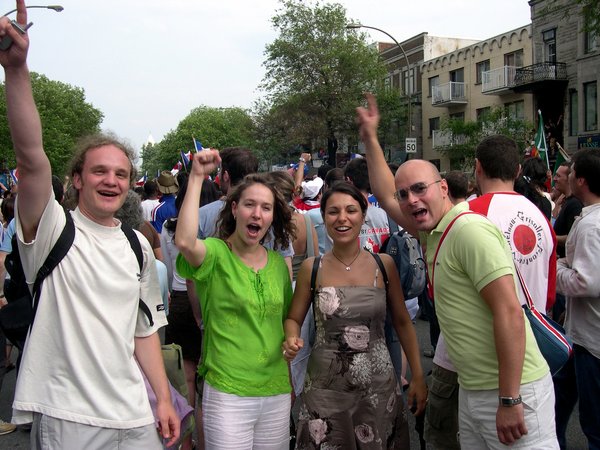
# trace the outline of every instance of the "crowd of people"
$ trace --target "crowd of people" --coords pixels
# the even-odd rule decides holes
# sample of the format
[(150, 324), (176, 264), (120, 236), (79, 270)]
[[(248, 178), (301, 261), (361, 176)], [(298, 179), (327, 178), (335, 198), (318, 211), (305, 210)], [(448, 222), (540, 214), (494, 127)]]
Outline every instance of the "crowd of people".
[[(183, 448), (232, 449), (410, 449), (407, 411), (422, 420), (424, 442), (437, 449), (566, 448), (565, 431), (572, 410), (579, 401), (581, 426), (591, 449), (600, 449), (600, 282), (593, 265), (600, 252), (600, 151), (583, 149), (554, 171), (555, 198), (544, 191), (548, 173), (539, 160), (523, 160), (513, 139), (490, 135), (476, 146), (473, 186), (462, 172), (440, 173), (436, 166), (424, 160), (408, 160), (398, 167), (387, 164), (377, 137), (379, 114), (375, 97), (367, 94), (367, 107), (357, 107), (357, 121), (366, 154), (339, 168), (324, 166), (307, 170), (312, 154), (301, 153), (296, 170), (260, 173), (258, 160), (248, 148), (205, 149), (193, 154), (188, 174), (165, 171), (142, 187), (141, 197), (131, 189), (136, 178), (132, 150), (113, 134), (99, 134), (83, 138), (76, 148), (66, 185), (53, 175), (42, 143), (42, 127), (33, 97), (26, 59), (30, 39), (1, 17), (0, 36), (12, 38), (12, 46), (0, 52), (0, 63), (4, 68), (8, 118), (19, 174), (18, 190), (2, 202), (3, 234), (0, 259), (17, 250), (30, 288), (70, 226), (74, 233), (62, 257), (34, 292), (33, 320), (24, 337), (13, 342), (19, 352), (12, 422), (0, 422), (0, 434), (12, 432), (17, 425), (31, 427), (31, 449)], [(521, 274), (538, 308), (563, 323), (574, 344), (574, 356), (557, 374), (551, 374), (522, 309), (524, 301), (516, 273)], [(428, 290), (417, 298), (405, 298), (394, 259), (380, 250), (395, 230), (404, 230), (420, 240), (428, 272)], [(413, 323), (420, 305), (430, 309), (431, 321), (440, 325), (432, 335), (433, 370), (426, 379)], [(166, 372), (161, 344), (177, 344), (183, 381), (178, 384)], [(0, 341), (0, 376), (9, 368), (4, 342)], [(18, 0), (17, 22), (27, 23), (24, 1)]]

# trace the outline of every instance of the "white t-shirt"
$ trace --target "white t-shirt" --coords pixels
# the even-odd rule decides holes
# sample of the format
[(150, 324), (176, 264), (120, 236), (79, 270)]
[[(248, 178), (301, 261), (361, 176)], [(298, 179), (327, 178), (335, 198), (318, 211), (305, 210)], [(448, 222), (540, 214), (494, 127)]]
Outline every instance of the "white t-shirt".
[(147, 221), (151, 222), (153, 220), (152, 217), (152, 211), (153, 211), (155, 207), (159, 205), (160, 201), (159, 199), (148, 199), (141, 202), (142, 211), (144, 220)]
[[(153, 424), (154, 420), (141, 374), (134, 357), (134, 337), (147, 337), (167, 324), (159, 288), (154, 255), (147, 240), (137, 233), (144, 255), (143, 271), (140, 275), (138, 261), (120, 226), (106, 227), (89, 220), (77, 208), (72, 214), (76, 230), (74, 242), (66, 256), (43, 283), (35, 321), (26, 344), (16, 387), (12, 423), (19, 424), (32, 422), (32, 411), (56, 418), (99, 427), (126, 429)], [(21, 223), (17, 220), (19, 249), (28, 283), (32, 286), (35, 275), (64, 228), (66, 219), (62, 207), (51, 197), (41, 218), (35, 239), (27, 244), (23, 242)], [(150, 326), (148, 319), (138, 306), (141, 298), (152, 313), (154, 325)], [(15, 209), (18, 217), (18, 200)]]

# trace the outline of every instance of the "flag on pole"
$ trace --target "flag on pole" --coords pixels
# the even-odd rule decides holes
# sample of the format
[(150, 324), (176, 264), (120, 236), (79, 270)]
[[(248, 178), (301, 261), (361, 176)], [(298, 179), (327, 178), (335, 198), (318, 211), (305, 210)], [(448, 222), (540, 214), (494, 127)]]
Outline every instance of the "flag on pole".
[(191, 157), (191, 152), (189, 151), (186, 153), (185, 154), (182, 150), (181, 152), (180, 150), (181, 160), (183, 164), (186, 169), (189, 164)]
[(136, 182), (136, 186), (144, 186), (145, 182), (146, 184), (147, 176), (147, 170), (144, 175)]
[(539, 121), (538, 122), (538, 129), (535, 138), (534, 143), (534, 147), (531, 154), (532, 157), (538, 157), (542, 159), (545, 163), (546, 166), (549, 170), (549, 162), (547, 152), (547, 148), (545, 134), (543, 119), (542, 115), (541, 110), (538, 110)]
[(198, 152), (204, 149), (200, 141), (196, 140), (193, 136), (194, 148), (195, 146), (195, 151)]
[(10, 170), (10, 175), (12, 179), (13, 183), (14, 184), (18, 184), (18, 169), (16, 168)]
[(552, 186), (554, 186), (554, 174), (555, 176), (558, 169), (563, 162), (570, 162), (571, 160), (569, 156), (559, 143), (557, 141), (558, 151), (558, 152), (555, 164), (552, 181)]

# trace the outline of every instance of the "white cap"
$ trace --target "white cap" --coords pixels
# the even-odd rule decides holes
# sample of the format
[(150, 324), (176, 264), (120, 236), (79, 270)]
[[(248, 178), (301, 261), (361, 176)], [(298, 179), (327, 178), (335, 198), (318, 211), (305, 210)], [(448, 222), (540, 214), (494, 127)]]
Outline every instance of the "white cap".
[(302, 182), (303, 198), (313, 200), (319, 193), (323, 187), (324, 183), (322, 179), (317, 177), (312, 180)]

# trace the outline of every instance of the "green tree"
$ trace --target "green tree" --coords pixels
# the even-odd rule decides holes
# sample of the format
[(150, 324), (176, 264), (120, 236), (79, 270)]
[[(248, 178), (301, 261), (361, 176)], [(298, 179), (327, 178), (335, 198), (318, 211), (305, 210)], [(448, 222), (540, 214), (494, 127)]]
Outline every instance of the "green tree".
[(272, 24), (280, 35), (272, 42), (266, 46), (266, 73), (262, 86), (267, 91), (269, 108), (261, 113), (270, 113), (272, 118), (285, 119), (279, 126), (279, 137), (284, 141), (296, 143), (327, 141), (330, 161), (334, 161), (338, 136), (354, 130), (354, 109), (362, 100), (365, 91), (374, 89), (386, 72), (375, 47), (367, 44), (365, 34), (354, 30), (346, 30), (347, 21), (345, 7), (337, 3), (323, 4), (315, 1), (313, 5), (297, 0), (281, 0), (281, 7), (272, 19)]
[(406, 97), (404, 97), (402, 91), (398, 88), (380, 86), (377, 92), (377, 100), (380, 116), (378, 135), (381, 146), (387, 153), (387, 158), (390, 162), (393, 159), (392, 150), (402, 147), (401, 143), (402, 139), (406, 137), (406, 124), (408, 119), (406, 101)]
[(171, 169), (180, 158), (180, 151), (186, 152), (194, 149), (192, 137), (201, 142), (204, 147), (221, 148), (236, 146), (244, 146), (256, 151), (256, 143), (254, 131), (254, 121), (248, 112), (241, 108), (217, 108), (205, 106), (201, 106), (194, 109), (178, 124), (177, 128), (167, 133), (161, 141), (154, 145), (147, 145), (142, 148), (142, 170), (154, 175), (159, 170)]
[(525, 150), (533, 137), (531, 134), (534, 127), (531, 122), (516, 118), (507, 113), (505, 107), (497, 107), (478, 121), (465, 121), (458, 119), (447, 119), (442, 122), (440, 129), (449, 139), (448, 145), (437, 148), (438, 152), (444, 155), (450, 159), (452, 169), (460, 169), (467, 170), (474, 167), (475, 151), (476, 146), (484, 137), (494, 134), (498, 134), (510, 137), (516, 141), (518, 148)]
[(589, 32), (593, 32), (598, 40), (600, 38), (600, 0), (574, 0), (581, 8), (581, 14), (584, 19), (584, 30)]
[[(42, 124), (44, 148), (49, 160), (54, 174), (61, 176), (65, 174), (74, 149), (74, 143), (82, 136), (99, 131), (103, 116), (102, 112), (86, 101), (84, 89), (58, 81), (50, 80), (46, 76), (32, 72), (31, 79), (34, 98), (39, 112)], [(4, 84), (0, 84), (0, 159), (4, 168), (14, 168), (16, 164), (6, 117), (6, 100), (4, 92)]]

